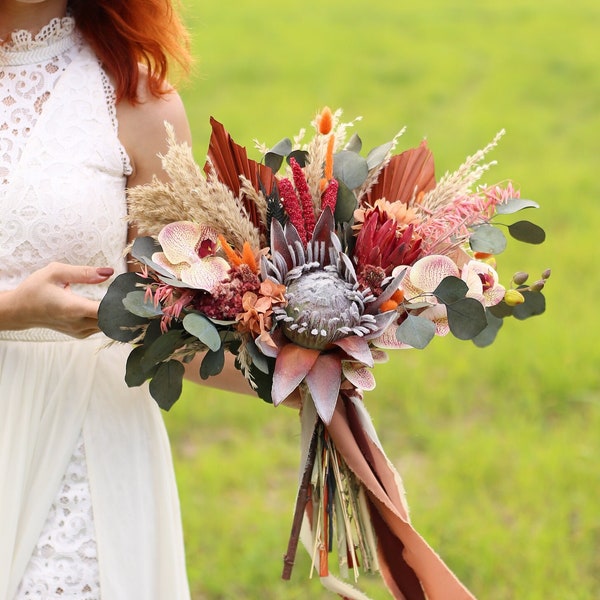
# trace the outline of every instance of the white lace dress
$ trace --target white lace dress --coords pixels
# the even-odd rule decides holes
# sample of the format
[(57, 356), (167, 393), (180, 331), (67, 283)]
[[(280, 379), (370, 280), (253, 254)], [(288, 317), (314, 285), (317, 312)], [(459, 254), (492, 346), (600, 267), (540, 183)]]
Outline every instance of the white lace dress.
[[(123, 380), (127, 348), (117, 346), (105, 347), (107, 339), (100, 334), (81, 341), (44, 329), (0, 332), (0, 600), (44, 599), (113, 600), (189, 600), (178, 501), (168, 440), (158, 407), (144, 389), (128, 389)], [(125, 185), (130, 163), (118, 139), (113, 89), (89, 47), (80, 39), (70, 18), (55, 19), (34, 38), (21, 31), (0, 49), (0, 291), (13, 288), (27, 275), (51, 261), (114, 267), (118, 273), (125, 269), (122, 252), (125, 242)], [(76, 292), (100, 300), (106, 286), (72, 286)]]

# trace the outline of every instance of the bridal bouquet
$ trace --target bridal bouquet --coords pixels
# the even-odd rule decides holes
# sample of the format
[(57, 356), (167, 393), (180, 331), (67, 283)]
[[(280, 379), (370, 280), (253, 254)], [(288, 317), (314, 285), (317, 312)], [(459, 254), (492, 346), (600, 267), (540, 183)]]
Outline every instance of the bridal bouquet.
[[(235, 355), (235, 364), (259, 396), (277, 406), (296, 393), (301, 399), (302, 452), (301, 478), (283, 576), (289, 578), (299, 538), (307, 548), (325, 586), (346, 598), (366, 598), (345, 580), (360, 569), (380, 572), (394, 598), (472, 598), (410, 524), (400, 477), (386, 457), (363, 403), (363, 392), (375, 389), (374, 364), (385, 360), (389, 350), (425, 347), (436, 336), (453, 335), (481, 346), (492, 343), (505, 317), (527, 318), (545, 311), (543, 289), (549, 270), (530, 284), (526, 273), (517, 272), (507, 284), (500, 283), (494, 259), (507, 245), (506, 235), (535, 245), (545, 240), (543, 229), (524, 219), (505, 225), (502, 216), (538, 206), (511, 187), (477, 185), (492, 163), (483, 162), (502, 134), (436, 183), (432, 153), (426, 144), (395, 154), (400, 135), (363, 155), (361, 138), (348, 132), (356, 124), (341, 121), (342, 112), (325, 109), (311, 122), (315, 133), (307, 141), (305, 130), (270, 147), (257, 144), (262, 160), (254, 162), (214, 118), (206, 165), (202, 169), (195, 163), (189, 146), (177, 144), (169, 130), (169, 149), (162, 162), (171, 179), (130, 189), (130, 219), (145, 236), (135, 240), (130, 252), (140, 271), (122, 274), (111, 285), (98, 311), (101, 329), (112, 339), (133, 344), (124, 376), (128, 385), (137, 386), (149, 380), (150, 393), (167, 411), (181, 394), (184, 365), (201, 354), (200, 376), (207, 379), (223, 370), (226, 351)], [(335, 555), (340, 579), (330, 574)]]

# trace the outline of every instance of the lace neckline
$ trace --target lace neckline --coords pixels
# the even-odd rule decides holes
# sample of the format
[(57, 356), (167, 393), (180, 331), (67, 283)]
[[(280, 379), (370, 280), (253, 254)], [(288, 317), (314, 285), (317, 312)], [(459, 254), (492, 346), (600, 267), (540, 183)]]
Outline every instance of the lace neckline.
[(78, 36), (75, 30), (75, 21), (71, 16), (60, 18), (54, 18), (35, 35), (27, 30), (18, 30), (11, 33), (10, 38), (6, 43), (0, 46), (0, 66), (14, 66), (31, 64), (50, 59), (61, 54), (76, 44)]

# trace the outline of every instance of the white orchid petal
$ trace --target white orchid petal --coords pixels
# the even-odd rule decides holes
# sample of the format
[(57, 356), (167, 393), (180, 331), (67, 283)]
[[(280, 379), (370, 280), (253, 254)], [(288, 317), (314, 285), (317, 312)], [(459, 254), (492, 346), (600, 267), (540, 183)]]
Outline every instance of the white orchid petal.
[[(488, 264), (480, 261), (471, 260), (464, 266), (460, 277), (465, 281), (469, 289), (467, 296), (472, 297), (478, 300), (485, 306), (492, 306), (499, 303), (503, 299), (505, 291), (505, 287), (498, 283), (499, 279), (498, 275), (494, 268)], [(487, 288), (485, 287), (481, 275), (489, 282)]]
[(437, 305), (427, 308), (420, 313), (419, 316), (431, 320), (436, 326), (436, 330), (435, 335), (443, 337), (449, 333), (450, 329), (449, 329), (446, 306), (442, 304), (437, 304)]
[(490, 306), (494, 306), (503, 300), (506, 290), (504, 286), (499, 284), (489, 289), (484, 293), (484, 305), (489, 307)]
[(423, 293), (423, 290), (414, 285), (412, 281), (410, 276), (412, 268), (408, 267), (399, 285), (399, 289), (403, 290), (405, 300), (410, 302), (411, 300), (420, 301), (421, 299), (417, 297)]
[(357, 363), (346, 361), (342, 361), (342, 370), (344, 375), (349, 382), (357, 388), (363, 390), (370, 391), (376, 388), (376, 381), (372, 372), (367, 368)]
[(163, 252), (157, 252), (153, 253), (151, 257), (152, 261), (167, 271), (177, 278), (179, 278), (182, 269), (188, 267), (187, 263), (174, 264), (169, 261)]
[(217, 285), (223, 281), (228, 279), (228, 272), (230, 267), (226, 260), (220, 257), (208, 257), (182, 270), (181, 275), (181, 281), (186, 284), (195, 289), (205, 290), (210, 292), (214, 290)]
[(195, 223), (188, 221), (178, 221), (167, 225), (162, 229), (158, 235), (158, 240), (162, 247), (165, 255), (170, 262), (174, 264), (185, 262), (192, 264), (200, 260), (196, 250), (203, 237), (203, 227)]
[(383, 350), (374, 348), (372, 348), (371, 351), (373, 358), (374, 363), (381, 364), (385, 363), (389, 361), (389, 357), (388, 353)]
[(456, 264), (448, 257), (444, 255), (431, 255), (418, 260), (412, 267), (409, 275), (411, 283), (417, 288), (425, 292), (433, 292), (440, 283), (445, 277), (452, 276), (460, 277), (460, 273)]
[(391, 326), (387, 327), (381, 335), (371, 341), (372, 345), (378, 348), (391, 350), (394, 349), (408, 349), (412, 347), (405, 343), (399, 341), (396, 336), (397, 325), (393, 324)]

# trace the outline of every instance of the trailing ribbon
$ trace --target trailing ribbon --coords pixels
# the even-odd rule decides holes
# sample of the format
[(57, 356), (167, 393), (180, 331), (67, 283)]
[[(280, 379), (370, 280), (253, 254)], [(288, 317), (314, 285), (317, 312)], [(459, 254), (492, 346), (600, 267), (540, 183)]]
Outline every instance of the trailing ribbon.
[(375, 567), (380, 573), (393, 598), (400, 600), (475, 600), (473, 596), (449, 569), (440, 557), (425, 541), (411, 525), (400, 476), (384, 453), (370, 418), (358, 393), (341, 393), (330, 425), (324, 425), (317, 415), (309, 394), (305, 392), (301, 414), (302, 436), (302, 472), (296, 508), (297, 513), (292, 530), (284, 571), (289, 576), (295, 550), (293, 538), (297, 540), (300, 521), (297, 514), (304, 514), (300, 536), (304, 546), (313, 558), (313, 564), (319, 568), (321, 581), (326, 588), (349, 600), (368, 600), (367, 596), (349, 584), (333, 576), (316, 558), (319, 540), (315, 538), (315, 508), (313, 500), (319, 499), (319, 493), (308, 480), (314, 482), (321, 458), (315, 451), (319, 434), (332, 442), (327, 459), (333, 461), (332, 452), (343, 462), (343, 468), (349, 469), (358, 484), (358, 491), (352, 500), (366, 499), (368, 510), (356, 516), (371, 522), (362, 524), (364, 529), (372, 529), (375, 535), (376, 553)]

